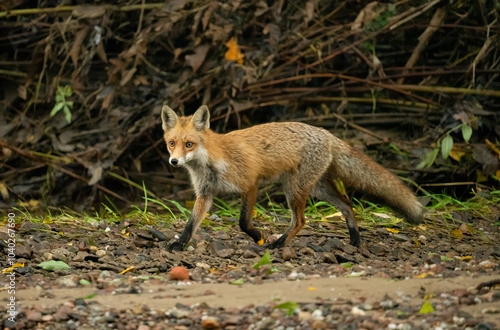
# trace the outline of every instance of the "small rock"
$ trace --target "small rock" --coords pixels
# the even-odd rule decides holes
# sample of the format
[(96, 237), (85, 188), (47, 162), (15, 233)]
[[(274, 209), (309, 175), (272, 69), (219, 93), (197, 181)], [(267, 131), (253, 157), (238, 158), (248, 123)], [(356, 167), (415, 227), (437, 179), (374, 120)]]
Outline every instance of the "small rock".
[(211, 268), (210, 265), (209, 265), (206, 263), (201, 262), (197, 262), (196, 264), (196, 268), (197, 267), (201, 268), (205, 270), (209, 270)]
[(307, 276), (303, 273), (300, 273), (293, 271), (288, 275), (288, 278), (291, 280), (303, 279)]
[(76, 287), (77, 285), (73, 279), (69, 277), (61, 277), (63, 278), (59, 278), (58, 283), (61, 285), (68, 287)]
[(37, 311), (27, 311), (27, 319), (30, 321), (38, 322), (42, 320), (42, 316), (41, 312)]
[(314, 322), (312, 324), (312, 328), (315, 329), (325, 329), (327, 328), (327, 324), (324, 321), (320, 320), (314, 320)]
[(170, 272), (170, 280), (174, 280), (181, 281), (189, 279), (189, 272), (186, 268), (181, 266), (179, 266), (172, 268), (172, 270)]
[(97, 250), (95, 254), (97, 257), (102, 257), (106, 255), (108, 253), (104, 250)]
[(230, 237), (226, 231), (222, 229), (221, 229), (213, 236), (217, 239), (229, 240), (230, 238)]
[(30, 259), (32, 255), (32, 250), (29, 246), (25, 245), (17, 245), (16, 248), (15, 252), (16, 254), (16, 258), (21, 258)]
[(390, 299), (380, 302), (380, 306), (385, 310), (390, 309), (394, 307), (394, 302), (391, 300)]
[(468, 244), (459, 244), (454, 247), (454, 249), (455, 251), (460, 254), (471, 254), (475, 252), (475, 251), (474, 247)]
[(101, 273), (100, 271), (98, 278), (101, 279), (106, 279), (111, 277), (111, 273), (109, 271), (105, 270), (104, 269)]
[(207, 317), (202, 321), (202, 325), (204, 329), (216, 329), (220, 327), (219, 323), (216, 318), (211, 317)]
[(49, 261), (53, 259), (53, 254), (48, 252), (44, 252), (46, 253), (43, 253), (42, 258), (43, 261)]
[(338, 264), (338, 262), (334, 254), (329, 252), (325, 252), (324, 254), (323, 252), (323, 262), (328, 263), (334, 264)]
[(365, 311), (361, 309), (356, 306), (354, 306), (351, 311), (351, 313), (355, 316), (363, 316), (367, 313)]
[(304, 311), (299, 311), (298, 315), (299, 321), (310, 320), (312, 318), (312, 314), (310, 312)]
[(221, 257), (222, 258), (228, 258), (234, 255), (235, 251), (234, 249), (221, 249), (216, 251), (217, 256)]
[(138, 330), (150, 330), (150, 327), (148, 325), (144, 325), (142, 324), (138, 326), (137, 329)]
[(67, 249), (62, 248), (58, 248), (51, 251), (54, 260), (58, 260), (63, 261), (67, 263), (71, 254)]
[(190, 246), (187, 247), (189, 248), (185, 249), (190, 252), (195, 250), (195, 248), (194, 247), (190, 245)]
[(255, 252), (251, 250), (247, 249), (243, 252), (243, 258), (255, 258), (260, 256)]
[(297, 258), (297, 255), (294, 249), (290, 247), (287, 246), (283, 248), (282, 255), (283, 260), (286, 261)]
[(53, 320), (53, 316), (51, 315), (45, 315), (43, 316), (42, 317), (42, 321), (48, 322)]
[(426, 236), (422, 235), (421, 234), (418, 238), (418, 241), (422, 243), (426, 243), (427, 241), (427, 240)]
[(322, 320), (324, 319), (322, 311), (319, 309), (317, 309), (313, 311), (312, 315), (312, 319), (315, 320)]
[(409, 238), (405, 235), (401, 234), (397, 233), (399, 234), (393, 234), (392, 236), (395, 240), (404, 242), (409, 241)]
[(73, 259), (74, 262), (81, 262), (85, 260), (85, 258), (90, 254), (87, 252), (83, 251), (79, 251)]

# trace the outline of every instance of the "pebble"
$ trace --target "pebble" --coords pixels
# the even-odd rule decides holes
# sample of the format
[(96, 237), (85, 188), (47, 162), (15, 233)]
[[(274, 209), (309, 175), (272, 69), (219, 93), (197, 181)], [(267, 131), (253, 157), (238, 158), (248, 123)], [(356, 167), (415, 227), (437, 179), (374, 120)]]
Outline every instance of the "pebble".
[(206, 317), (202, 322), (202, 327), (205, 329), (216, 329), (220, 327), (219, 323), (217, 319), (213, 317)]
[(296, 259), (297, 257), (297, 253), (296, 255), (295, 249), (292, 248), (287, 246), (285, 248), (284, 246), (282, 253), (282, 257), (284, 261), (288, 261), (292, 259)]
[(354, 306), (353, 308), (352, 306), (351, 312), (353, 315), (358, 316), (363, 316), (367, 313), (365, 311), (361, 309), (356, 306)]

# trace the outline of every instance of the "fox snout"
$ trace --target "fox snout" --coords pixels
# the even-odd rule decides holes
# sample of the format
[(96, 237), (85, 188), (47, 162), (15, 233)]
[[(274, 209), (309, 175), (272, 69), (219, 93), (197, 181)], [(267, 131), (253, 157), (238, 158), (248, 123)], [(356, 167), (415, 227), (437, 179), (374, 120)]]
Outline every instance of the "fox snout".
[(183, 157), (176, 158), (172, 157), (170, 157), (169, 161), (171, 165), (177, 167), (177, 166), (181, 166), (185, 164), (185, 158)]

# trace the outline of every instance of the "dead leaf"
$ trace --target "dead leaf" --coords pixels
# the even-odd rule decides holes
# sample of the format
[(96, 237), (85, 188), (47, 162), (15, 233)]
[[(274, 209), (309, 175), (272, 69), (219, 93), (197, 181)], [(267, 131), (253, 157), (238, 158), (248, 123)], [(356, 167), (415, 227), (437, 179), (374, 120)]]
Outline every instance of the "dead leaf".
[(216, 2), (211, 2), (208, 8), (205, 12), (203, 16), (202, 23), (203, 30), (205, 31), (207, 27), (213, 12), (218, 6), (218, 3)]
[(5, 182), (0, 182), (0, 193), (5, 201), (8, 201), (10, 196), (9, 193), (7, 185), (6, 186)]
[(94, 185), (98, 182), (99, 182), (102, 177), (103, 171), (103, 170), (102, 166), (98, 165), (97, 166), (93, 165), (90, 167), (89, 168), (89, 173), (90, 171), (92, 176), (91, 178), (88, 182), (88, 185)]
[(73, 45), (69, 53), (75, 68), (77, 67), (79, 57), (81, 50), (82, 44), (90, 30), (90, 26), (87, 26), (77, 32)]
[(306, 24), (307, 24), (313, 19), (314, 15), (314, 2), (312, 1), (308, 1), (305, 6), (305, 10), (306, 14), (305, 19), (304, 18)]
[(463, 234), (467, 234), (472, 235), (473, 233), (471, 229), (467, 224), (463, 223), (462, 223), (459, 229)]
[(497, 156), (491, 151), (483, 145), (474, 145), (474, 151), (473, 158), (482, 165), (482, 170), (485, 175), (489, 175), (494, 174), (500, 167), (500, 162)]
[(228, 49), (225, 54), (225, 59), (235, 61), (240, 64), (244, 64), (243, 63), (244, 54), (241, 53), (238, 45), (236, 39), (232, 38), (224, 45), (229, 48)]
[(17, 88), (18, 92), (18, 95), (21, 99), (26, 100), (27, 98), (27, 91), (26, 86), (23, 85), (19, 85), (18, 90)]
[(356, 30), (360, 29), (365, 23), (365, 25), (374, 19), (377, 15), (378, 14), (374, 11), (374, 7), (378, 4), (378, 1), (374, 1), (372, 2), (367, 4), (358, 14), (351, 27), (351, 30)]
[(208, 31), (206, 32), (206, 36), (211, 39), (213, 44), (217, 44), (220, 41), (228, 40), (227, 39), (233, 28), (233, 25), (229, 24), (222, 26), (218, 26), (214, 24), (210, 23)]
[(452, 237), (460, 239), (463, 238), (463, 235), (461, 231), (459, 230), (461, 229), (455, 229), (450, 232), (450, 233)]
[(76, 6), (73, 10), (71, 15), (82, 19), (95, 18), (103, 16), (105, 14), (106, 8), (103, 6), (84, 5), (82, 6)]
[(278, 45), (281, 36), (281, 32), (279, 26), (275, 24), (269, 23), (264, 28), (263, 32), (265, 35), (269, 34), (269, 44), (272, 48), (276, 48)]
[(195, 50), (195, 54), (185, 56), (186, 63), (192, 67), (194, 73), (195, 72), (196, 72), (205, 60), (207, 53), (210, 48), (210, 45), (206, 44), (198, 46)]
[(137, 70), (136, 67), (133, 67), (132, 69), (124, 71), (125, 74), (123, 75), (121, 80), (120, 82), (120, 86), (123, 86), (127, 84), (133, 76)]
[(107, 63), (108, 61), (107, 55), (104, 48), (102, 40), (101, 40), (97, 46), (96, 51), (99, 57), (103, 62)]

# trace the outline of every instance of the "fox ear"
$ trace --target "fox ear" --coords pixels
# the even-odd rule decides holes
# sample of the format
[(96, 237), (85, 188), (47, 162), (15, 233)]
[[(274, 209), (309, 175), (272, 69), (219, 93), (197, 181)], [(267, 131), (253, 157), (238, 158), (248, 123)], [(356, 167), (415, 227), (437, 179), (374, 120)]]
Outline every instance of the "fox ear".
[(196, 130), (201, 131), (203, 131), (209, 129), (210, 125), (210, 115), (208, 107), (206, 105), (202, 105), (195, 113), (192, 118), (191, 121), (193, 124)]
[(177, 115), (171, 108), (166, 105), (165, 104), (162, 108), (161, 114), (162, 122), (162, 127), (164, 131), (167, 131), (173, 128), (178, 123), (179, 119)]

